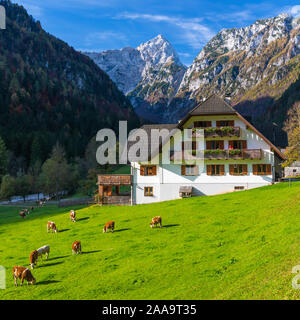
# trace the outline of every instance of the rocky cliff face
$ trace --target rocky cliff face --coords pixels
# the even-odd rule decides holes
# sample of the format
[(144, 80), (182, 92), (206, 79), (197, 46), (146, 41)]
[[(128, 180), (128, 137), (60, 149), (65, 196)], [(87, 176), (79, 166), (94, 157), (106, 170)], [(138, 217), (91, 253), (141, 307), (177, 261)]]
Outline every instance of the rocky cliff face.
[(138, 46), (136, 49), (128, 47), (120, 50), (110, 50), (97, 53), (84, 53), (96, 62), (101, 69), (107, 72), (110, 77), (117, 85), (119, 89), (128, 95), (137, 112), (141, 117), (153, 120), (159, 120), (165, 109), (176, 93), (185, 72), (186, 68), (180, 61), (178, 56), (171, 44), (162, 36), (159, 35), (158, 36)]
[(269, 104), (261, 106), (255, 110), (246, 107), (245, 101), (266, 97), (278, 98), (289, 86), (293, 82), (298, 78), (300, 69), (300, 20), (292, 17), (287, 14), (283, 14), (273, 18), (257, 21), (252, 25), (244, 28), (225, 30), (221, 30), (203, 49), (196, 58), (191, 66), (186, 71), (175, 98), (172, 102), (168, 117), (178, 118), (185, 109), (206, 98), (213, 93), (217, 93), (222, 96), (230, 97), (233, 105), (239, 104), (238, 108), (243, 109), (244, 113), (249, 113), (253, 116), (261, 114)]

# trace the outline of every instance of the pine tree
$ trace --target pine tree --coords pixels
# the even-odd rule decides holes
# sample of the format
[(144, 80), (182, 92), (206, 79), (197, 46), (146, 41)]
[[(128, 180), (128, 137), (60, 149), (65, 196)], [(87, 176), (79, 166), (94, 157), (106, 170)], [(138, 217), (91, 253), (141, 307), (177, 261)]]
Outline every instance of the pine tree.
[(8, 157), (8, 152), (6, 148), (5, 144), (2, 138), (0, 136), (0, 179), (3, 178), (1, 177), (7, 173)]

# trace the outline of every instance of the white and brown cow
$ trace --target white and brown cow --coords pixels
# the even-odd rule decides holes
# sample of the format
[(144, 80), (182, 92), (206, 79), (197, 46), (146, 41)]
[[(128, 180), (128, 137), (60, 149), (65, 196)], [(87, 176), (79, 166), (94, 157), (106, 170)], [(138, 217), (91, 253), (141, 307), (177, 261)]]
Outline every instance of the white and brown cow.
[(24, 280), (26, 280), (28, 285), (29, 283), (33, 285), (36, 283), (36, 279), (33, 276), (31, 272), (28, 268), (20, 266), (14, 266), (12, 270), (13, 274), (14, 282), (15, 280), (15, 286), (18, 286), (17, 279), (20, 279), (21, 281), (20, 287), (21, 285), (22, 287)]
[(75, 241), (74, 243), (73, 241), (72, 248), (72, 253), (75, 254), (82, 253), (81, 246), (81, 242), (79, 241)]
[(21, 210), (19, 214), (20, 214), (20, 218), (21, 217), (24, 219), (26, 216), (26, 214), (24, 210)]
[(152, 220), (150, 224), (150, 227), (153, 228), (155, 224), (156, 228), (158, 224), (159, 225), (161, 229), (162, 225), (162, 220), (160, 216), (155, 216), (157, 217), (152, 218)]
[(50, 251), (50, 246), (48, 245), (46, 245), (38, 249), (33, 251), (30, 255), (30, 265), (32, 270), (34, 267), (35, 264), (36, 266), (38, 259), (38, 257), (41, 257), (41, 261), (43, 261), (42, 257), (44, 253), (45, 255), (46, 253), (46, 258), (48, 259)]
[(51, 232), (53, 232), (57, 233), (58, 231), (58, 230), (54, 222), (48, 221), (47, 226), (47, 231), (48, 233), (51, 229)]
[(111, 232), (113, 232), (115, 227), (115, 223), (114, 221), (110, 221), (108, 222), (104, 225), (103, 232), (106, 233), (108, 229), (111, 229)]
[(30, 257), (30, 264), (32, 270), (37, 263), (38, 259), (38, 254), (37, 250), (35, 250), (31, 252)]
[(70, 213), (70, 219), (72, 222), (76, 222), (76, 214), (74, 210), (71, 210)]
[(44, 245), (46, 246), (43, 246), (36, 250), (38, 252), (38, 256), (41, 257), (42, 262), (43, 261), (42, 258), (43, 255), (46, 254), (46, 258), (48, 259), (50, 251), (50, 246), (48, 245)]

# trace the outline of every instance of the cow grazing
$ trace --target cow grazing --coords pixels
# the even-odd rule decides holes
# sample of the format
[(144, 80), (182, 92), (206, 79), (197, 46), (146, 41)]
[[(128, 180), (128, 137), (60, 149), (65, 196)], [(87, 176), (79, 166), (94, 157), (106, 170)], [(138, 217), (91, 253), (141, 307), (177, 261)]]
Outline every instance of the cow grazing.
[(27, 286), (29, 283), (33, 285), (36, 283), (36, 279), (33, 276), (31, 272), (28, 268), (19, 266), (14, 266), (12, 270), (13, 274), (14, 282), (15, 280), (15, 286), (18, 286), (17, 279), (20, 279), (21, 281), (20, 287), (21, 286), (22, 286), (25, 279), (27, 282)]
[(35, 264), (36, 266), (38, 258), (38, 254), (37, 250), (35, 250), (31, 252), (30, 257), (30, 265), (32, 270), (34, 267)]
[(70, 219), (72, 222), (76, 222), (76, 214), (74, 210), (71, 210), (70, 213)]
[(47, 231), (48, 233), (51, 229), (51, 232), (53, 232), (57, 233), (58, 231), (58, 230), (54, 222), (48, 221), (47, 226)]
[(22, 217), (24, 219), (26, 216), (26, 214), (24, 210), (20, 211), (19, 215), (20, 213), (20, 217)]
[(156, 228), (159, 223), (160, 229), (162, 226), (162, 220), (160, 216), (157, 216), (151, 219), (153, 220), (152, 221), (151, 220), (150, 227), (153, 228), (155, 224)]
[(43, 261), (42, 258), (43, 254), (46, 254), (46, 258), (48, 259), (50, 251), (50, 246), (48, 245), (46, 245), (36, 250), (38, 252), (38, 256), (41, 257), (42, 262)]
[(111, 232), (113, 232), (115, 227), (115, 223), (114, 221), (110, 221), (108, 222), (104, 225), (103, 232), (106, 233), (108, 229), (111, 229)]
[(75, 254), (82, 253), (81, 248), (81, 242), (79, 241), (75, 241), (74, 243), (73, 241), (72, 248), (72, 253)]

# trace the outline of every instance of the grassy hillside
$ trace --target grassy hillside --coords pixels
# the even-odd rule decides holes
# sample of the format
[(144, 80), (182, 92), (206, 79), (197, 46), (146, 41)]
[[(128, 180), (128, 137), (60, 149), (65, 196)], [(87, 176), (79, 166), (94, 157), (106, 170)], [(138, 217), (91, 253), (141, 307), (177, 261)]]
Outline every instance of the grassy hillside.
[[(292, 267), (300, 263), (300, 183), (294, 182), (290, 189), (288, 184), (280, 184), (247, 191), (215, 196), (186, 199), (155, 204), (129, 207), (100, 207), (96, 206), (78, 209), (77, 213), (79, 220), (76, 224), (69, 222), (68, 208), (47, 207), (35, 212), (23, 221), (18, 215), (16, 208), (0, 208), (0, 264), (7, 268), (7, 290), (0, 290), (0, 299), (299, 299), (300, 291), (292, 289), (291, 282), (295, 275), (291, 274)], [(28, 265), (30, 251), (48, 243), (51, 248), (49, 260), (39, 264), (32, 272), (37, 280), (37, 286), (14, 287), (11, 271), (13, 265)], [(117, 229), (114, 233), (102, 234), (102, 225), (110, 219), (115, 219)], [(71, 255), (71, 243), (76, 240), (81, 240), (84, 254), (76, 256)], [(163, 228), (151, 229), (148, 224), (154, 215), (162, 215)], [(56, 222), (60, 231), (58, 234), (46, 234), (46, 223), (49, 219)]]

